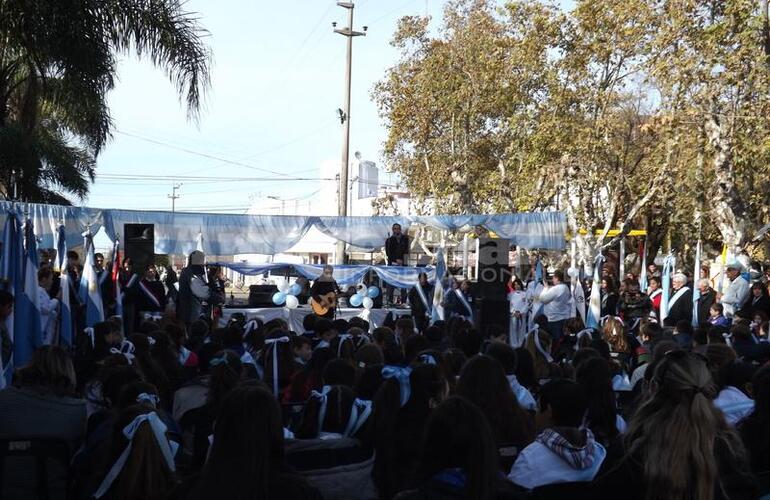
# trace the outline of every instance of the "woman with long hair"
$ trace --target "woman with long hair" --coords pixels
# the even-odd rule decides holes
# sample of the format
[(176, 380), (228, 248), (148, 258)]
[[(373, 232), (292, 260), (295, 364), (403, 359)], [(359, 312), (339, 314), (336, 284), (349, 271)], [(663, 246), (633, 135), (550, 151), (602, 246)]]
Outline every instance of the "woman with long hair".
[(275, 499), (290, 500), (321, 499), (320, 494), (301, 477), (291, 472), (284, 459), (284, 437), (281, 410), (273, 394), (260, 385), (245, 385), (233, 389), (223, 400), (218, 415), (209, 456), (198, 480), (186, 483), (175, 497), (193, 500), (225, 499), (231, 500)]
[(553, 358), (551, 357), (552, 337), (544, 328), (530, 331), (526, 338), (524, 346), (531, 356), (533, 361), (535, 379), (540, 382), (547, 380), (555, 376), (560, 375), (558, 367), (553, 362)]
[(515, 449), (516, 453), (503, 453), (501, 467), (507, 472), (515, 459), (516, 454), (535, 439), (534, 424), (531, 417), (519, 404), (504, 373), (502, 366), (492, 357), (485, 355), (477, 355), (469, 360), (462, 369), (455, 391), (456, 394), (465, 398), (480, 408), (488, 419), (497, 449)]
[(176, 485), (174, 457), (176, 446), (166, 437), (166, 427), (151, 404), (140, 403), (129, 407), (121, 412), (116, 421), (113, 429), (109, 465), (99, 485), (93, 495), (96, 499), (125, 500), (141, 499), (148, 500), (164, 500)]
[(375, 460), (372, 476), (382, 499), (388, 500), (411, 483), (418, 463), (420, 445), (426, 423), (432, 411), (448, 394), (448, 385), (442, 369), (436, 364), (419, 363), (407, 368), (388, 366), (383, 367), (383, 383), (373, 401), (372, 426), (375, 454)]
[(739, 431), (745, 446), (748, 450), (752, 472), (764, 480), (761, 480), (762, 494), (770, 493), (770, 366), (765, 366), (754, 374), (752, 382), (755, 406), (754, 411), (739, 424)]
[(738, 434), (729, 427), (721, 413), (711, 402), (716, 395), (716, 389), (706, 362), (701, 356), (675, 349), (665, 354), (662, 359), (649, 368), (652, 374), (647, 397), (631, 420), (625, 440), (626, 456), (595, 484), (594, 498), (608, 498), (685, 500), (748, 499), (757, 498), (756, 486), (749, 471), (747, 454)]
[(626, 372), (631, 372), (636, 364), (636, 350), (639, 346), (638, 341), (632, 336), (627, 333), (625, 323), (616, 317), (610, 317), (605, 319), (602, 328), (602, 337), (610, 347), (610, 353), (613, 359), (617, 360)]
[(426, 426), (421, 456), (415, 477), (417, 489), (403, 492), (397, 496), (397, 500), (413, 500), (439, 498), (463, 498), (471, 500), (491, 500), (498, 497), (498, 492), (505, 487), (498, 472), (497, 456), (492, 432), (482, 411), (472, 403), (461, 397), (453, 396), (438, 405), (431, 416)]
[(612, 385), (612, 374), (610, 365), (604, 358), (596, 357), (583, 362), (576, 368), (576, 381), (582, 388), (588, 400), (588, 410), (585, 417), (585, 424), (593, 433), (595, 437), (606, 449), (618, 435), (621, 430), (625, 430), (625, 423), (617, 414), (616, 400)]
[(610, 316), (615, 316), (617, 313), (617, 307), (619, 298), (617, 285), (613, 277), (608, 275), (602, 277), (600, 290), (601, 302), (601, 312), (600, 310), (601, 317)]

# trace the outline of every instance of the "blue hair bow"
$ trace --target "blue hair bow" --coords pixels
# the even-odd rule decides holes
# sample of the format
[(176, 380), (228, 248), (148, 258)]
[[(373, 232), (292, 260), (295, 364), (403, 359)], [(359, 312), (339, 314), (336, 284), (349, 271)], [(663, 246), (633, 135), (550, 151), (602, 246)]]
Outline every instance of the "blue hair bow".
[(412, 369), (407, 367), (408, 368), (393, 366), (385, 366), (382, 370), (382, 376), (384, 380), (394, 378), (398, 381), (400, 390), (400, 406), (404, 407), (409, 400), (411, 394), (410, 377)]

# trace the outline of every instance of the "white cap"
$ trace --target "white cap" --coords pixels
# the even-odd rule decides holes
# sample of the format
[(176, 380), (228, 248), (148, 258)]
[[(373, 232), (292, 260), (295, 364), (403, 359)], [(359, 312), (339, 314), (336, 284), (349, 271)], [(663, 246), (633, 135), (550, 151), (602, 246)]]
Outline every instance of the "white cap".
[(735, 269), (741, 271), (743, 270), (743, 266), (740, 262), (736, 260), (731, 260), (733, 261), (728, 262), (725, 267), (727, 269)]

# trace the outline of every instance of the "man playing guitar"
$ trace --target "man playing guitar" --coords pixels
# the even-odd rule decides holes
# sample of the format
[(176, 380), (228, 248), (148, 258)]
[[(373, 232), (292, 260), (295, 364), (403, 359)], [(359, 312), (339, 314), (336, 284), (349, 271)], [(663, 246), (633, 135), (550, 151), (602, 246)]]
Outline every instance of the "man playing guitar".
[(315, 314), (321, 317), (330, 319), (334, 318), (337, 304), (337, 297), (340, 292), (339, 287), (336, 281), (333, 277), (333, 267), (327, 264), (323, 269), (321, 276), (314, 282), (310, 290), (311, 300), (311, 306)]

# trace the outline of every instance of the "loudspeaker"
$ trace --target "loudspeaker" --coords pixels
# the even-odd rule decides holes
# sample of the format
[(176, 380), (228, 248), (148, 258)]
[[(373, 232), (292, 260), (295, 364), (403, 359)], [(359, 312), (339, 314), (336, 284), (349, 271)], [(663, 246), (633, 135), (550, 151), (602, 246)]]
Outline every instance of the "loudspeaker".
[(248, 307), (276, 307), (272, 299), (273, 295), (279, 291), (277, 285), (251, 285), (249, 288)]
[(477, 241), (477, 259), (476, 263), (477, 291), (477, 296), (491, 299), (502, 300), (506, 299), (506, 283), (510, 280), (511, 273), (509, 262), (509, 252), (510, 244), (508, 239), (480, 238)]
[(141, 276), (148, 264), (153, 264), (155, 259), (154, 248), (154, 224), (124, 224), (124, 237), (123, 241), (125, 254), (124, 258), (131, 258), (134, 266), (134, 271)]
[(476, 300), (477, 304), (476, 325), (479, 331), (484, 337), (488, 337), (491, 328), (508, 333), (510, 329), (510, 306), (507, 299), (501, 300), (492, 298), (483, 297)]

